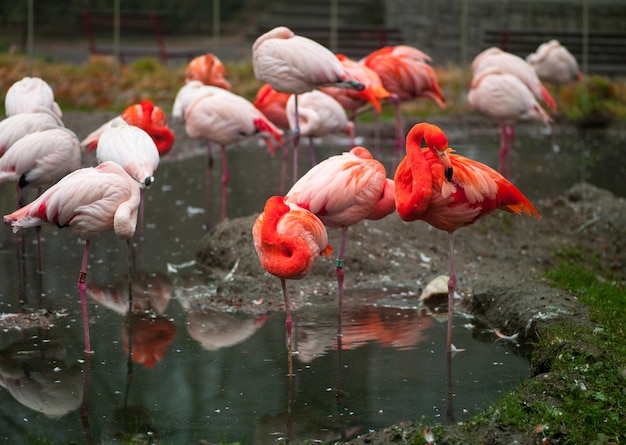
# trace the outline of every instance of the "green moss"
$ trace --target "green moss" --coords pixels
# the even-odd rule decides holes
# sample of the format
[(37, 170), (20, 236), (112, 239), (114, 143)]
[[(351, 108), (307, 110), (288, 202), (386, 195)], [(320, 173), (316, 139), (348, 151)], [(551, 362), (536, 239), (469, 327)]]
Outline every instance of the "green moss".
[[(626, 348), (624, 321), (626, 317), (626, 294), (623, 285), (599, 274), (597, 268), (580, 266), (579, 261), (586, 256), (577, 249), (556, 252), (557, 266), (544, 274), (550, 284), (568, 290), (589, 309), (591, 325), (574, 321), (550, 326), (540, 332), (540, 340), (534, 347), (531, 362), (537, 373), (535, 377), (521, 383), (516, 390), (508, 394), (463, 426), (467, 434), (481, 430), (487, 436), (491, 428), (510, 428), (526, 436), (549, 437), (561, 444), (589, 444), (624, 443), (626, 439)], [(598, 260), (587, 260), (587, 264), (599, 264)]]

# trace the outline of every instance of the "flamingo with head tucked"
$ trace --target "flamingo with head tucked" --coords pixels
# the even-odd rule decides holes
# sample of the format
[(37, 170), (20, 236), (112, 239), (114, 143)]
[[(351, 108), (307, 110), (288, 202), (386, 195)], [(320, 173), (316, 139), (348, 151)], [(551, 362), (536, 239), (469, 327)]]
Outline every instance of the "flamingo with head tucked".
[(206, 53), (206, 54), (198, 56), (191, 60), (186, 67), (185, 78), (185, 82), (189, 82), (195, 80), (199, 81), (206, 85), (211, 85), (230, 90), (231, 86), (230, 82), (225, 78), (225, 68), (222, 62), (218, 57), (211, 53)]
[(255, 249), (262, 265), (267, 272), (280, 278), (285, 306), (288, 356), (288, 371), (290, 378), (293, 374), (292, 363), (292, 333), (293, 319), (290, 307), (285, 280), (290, 279), (303, 279), (311, 270), (316, 260), (323, 255), (329, 256), (332, 250), (328, 242), (328, 238), (325, 226), (313, 213), (292, 203), (287, 203), (283, 197), (273, 196), (267, 200), (263, 212), (256, 218), (252, 231)]
[[(539, 214), (533, 205), (516, 187), (500, 174), (486, 165), (452, 153), (446, 136), (440, 128), (428, 123), (421, 123), (414, 126), (407, 135), (406, 155), (400, 163), (394, 176), (396, 209), (401, 219), (408, 221), (422, 220), (434, 227), (449, 233), (449, 247), (450, 275), (448, 285), (448, 315), (447, 352), (452, 351), (452, 323), (456, 275), (454, 269), (454, 233), (460, 228), (474, 223), (481, 218), (497, 210), (502, 210), (518, 214), (524, 213), (539, 218)], [(427, 145), (421, 148), (422, 141)]]
[(52, 111), (58, 118), (62, 118), (62, 112), (58, 104), (54, 98), (54, 93), (50, 85), (44, 80), (38, 77), (29, 77), (27, 76), (12, 84), (6, 92), (5, 103), (6, 115), (11, 116), (22, 113), (36, 111), (39, 107), (43, 107)]
[(171, 129), (167, 126), (167, 119), (164, 111), (149, 100), (145, 100), (140, 103), (132, 105), (126, 108), (121, 115), (114, 118), (104, 124), (92, 132), (81, 142), (81, 146), (89, 153), (96, 149), (98, 145), (98, 141), (104, 131), (115, 124), (125, 123), (140, 128), (150, 135), (156, 145), (159, 155), (162, 156), (170, 151), (175, 141), (175, 136)]

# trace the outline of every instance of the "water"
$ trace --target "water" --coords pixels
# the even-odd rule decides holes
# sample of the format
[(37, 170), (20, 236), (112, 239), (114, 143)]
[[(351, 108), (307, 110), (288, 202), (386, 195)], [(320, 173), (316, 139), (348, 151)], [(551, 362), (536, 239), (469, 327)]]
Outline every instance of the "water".
[[(383, 304), (388, 296), (376, 288), (362, 298), (370, 303), (346, 307), (343, 347), (338, 351), (335, 338), (336, 306), (332, 305), (300, 311), (296, 314), (297, 373), (292, 391), (286, 377), (286, 353), (282, 312), (255, 319), (233, 313), (216, 313), (190, 304), (194, 292), (186, 278), (194, 275), (192, 262), (198, 242), (207, 231), (204, 150), (200, 143), (182, 140), (190, 148), (182, 155), (164, 161), (158, 169), (157, 182), (148, 192), (144, 236), (137, 248), (134, 296), (141, 295), (140, 286), (153, 290), (143, 301), (161, 315), (133, 318), (131, 335), (136, 356), (148, 351), (143, 364), (133, 364), (131, 380), (127, 360), (128, 333), (122, 303), (106, 305), (90, 299), (92, 347), (97, 352), (85, 363), (79, 300), (75, 285), (83, 244), (67, 232), (48, 225), (44, 229), (44, 276), (37, 280), (35, 244), (27, 244), (27, 297), (34, 308), (41, 288), (42, 306), (52, 311), (67, 309), (50, 330), (25, 329), (2, 332), (0, 345), (0, 403), (0, 435), (5, 443), (26, 443), (37, 437), (56, 442), (112, 442), (116, 431), (151, 431), (152, 437), (174, 444), (196, 443), (201, 439), (215, 442), (273, 443), (289, 435), (293, 442), (306, 439), (333, 440), (387, 426), (399, 421), (424, 418), (445, 424), (447, 408), (451, 408), (457, 421), (464, 421), (529, 375), (528, 361), (519, 345), (498, 340), (483, 326), (470, 327), (475, 321), (458, 314), (455, 324), (455, 342), (467, 349), (453, 357), (453, 406), (447, 406), (444, 319), (412, 305), (388, 307)], [(518, 130), (518, 151), (513, 180), (531, 200), (554, 197), (582, 179), (626, 197), (624, 164), (618, 157), (625, 138), (623, 132), (580, 132), (562, 127), (558, 133), (559, 152), (554, 151), (549, 137), (535, 130)], [(271, 159), (253, 143), (229, 152), (230, 184), (228, 213), (231, 218), (259, 212), (267, 196), (280, 193), (280, 158)], [(88, 280), (93, 288), (117, 285), (120, 293), (127, 289), (127, 245), (108, 233), (93, 239)], [(497, 160), (497, 131), (462, 128), (447, 132), (452, 146), (461, 154), (495, 166)], [(3, 272), (0, 287), (0, 313), (17, 312), (15, 248), (9, 228), (0, 233), (0, 260)], [(7, 214), (14, 206), (14, 188), (7, 184), (0, 189), (0, 204)], [(318, 150), (318, 159), (344, 150), (332, 140)], [(87, 380), (86, 421), (81, 420), (80, 410), (85, 376)], [(146, 348), (142, 342), (148, 337), (161, 348)], [(306, 171), (307, 149), (302, 149), (302, 171)], [(213, 204), (213, 222), (218, 221), (219, 204)], [(382, 159), (389, 166), (390, 156)]]

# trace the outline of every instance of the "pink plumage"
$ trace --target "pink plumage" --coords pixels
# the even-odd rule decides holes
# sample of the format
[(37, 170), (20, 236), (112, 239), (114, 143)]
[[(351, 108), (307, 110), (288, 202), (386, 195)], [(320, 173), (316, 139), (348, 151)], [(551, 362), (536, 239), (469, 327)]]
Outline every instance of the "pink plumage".
[(81, 163), (81, 155), (79, 141), (76, 135), (71, 131), (63, 127), (58, 127), (27, 134), (13, 144), (0, 159), (0, 183), (11, 181), (18, 183), (20, 187), (32, 186), (39, 187), (53, 183), (57, 181), (67, 174), (79, 168)]
[(517, 77), (526, 85), (536, 98), (543, 101), (556, 113), (557, 109), (556, 103), (537, 75), (534, 69), (523, 59), (515, 54), (509, 53), (498, 48), (493, 47), (485, 50), (477, 55), (472, 62), (472, 68), (474, 77), (478, 76), (482, 70), (494, 68)]
[(94, 168), (84, 168), (75, 171), (66, 176), (31, 203), (4, 217), (4, 223), (13, 227), (14, 232), (23, 228), (39, 226), (46, 223), (55, 224), (60, 227), (67, 227), (74, 234), (84, 239), (90, 239), (103, 232), (111, 230), (121, 239), (128, 239), (133, 236), (136, 224), (138, 206), (140, 201), (139, 186), (120, 166), (113, 162), (106, 162)]

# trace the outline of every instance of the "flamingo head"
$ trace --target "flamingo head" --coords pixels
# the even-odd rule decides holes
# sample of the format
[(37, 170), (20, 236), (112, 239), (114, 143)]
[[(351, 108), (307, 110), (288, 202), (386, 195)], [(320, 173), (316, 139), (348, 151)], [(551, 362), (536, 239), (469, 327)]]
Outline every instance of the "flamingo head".
[(431, 124), (426, 124), (427, 126), (424, 131), (423, 136), (426, 144), (437, 156), (444, 168), (445, 177), (448, 182), (452, 182), (453, 170), (449, 154), (453, 150), (448, 146), (448, 141), (446, 136), (440, 128)]

